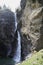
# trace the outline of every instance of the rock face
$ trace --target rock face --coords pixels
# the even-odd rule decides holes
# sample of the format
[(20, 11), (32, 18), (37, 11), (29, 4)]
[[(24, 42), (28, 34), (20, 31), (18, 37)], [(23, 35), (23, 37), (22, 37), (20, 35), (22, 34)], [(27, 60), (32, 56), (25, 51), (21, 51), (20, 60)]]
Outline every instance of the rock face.
[(30, 54), (31, 50), (31, 45), (32, 47), (31, 41), (29, 35), (23, 34), (21, 36), (21, 43), (22, 41), (21, 46), (21, 52), (22, 60), (26, 60), (25, 59), (28, 54)]
[(0, 56), (5, 58), (6, 57), (12, 57), (12, 59), (15, 53), (15, 51), (17, 47), (17, 36), (18, 38), (17, 30), (15, 33), (15, 24), (14, 13), (8, 9), (0, 9)]
[(43, 19), (42, 14), (43, 16), (43, 10), (42, 12), (43, 7), (41, 7), (35, 10), (33, 10), (33, 12), (31, 14), (29, 20), (30, 18), (30, 30), (29, 35), (31, 39), (33, 45), (33, 49), (36, 49), (37, 51), (43, 48)]
[[(24, 60), (25, 58), (31, 51), (36, 50), (38, 51), (43, 48), (43, 0), (40, 1), (40, 0), (22, 0), (22, 3), (21, 4), (22, 4), (22, 9), (21, 10), (22, 11), (22, 14), (20, 13), (18, 16), (21, 15), (20, 19), (19, 20), (21, 25), (21, 30), (20, 30), (21, 31), (21, 41), (23, 42), (21, 44), (22, 44), (22, 56)], [(25, 4), (25, 7), (24, 7), (24, 4)], [(24, 2), (24, 1), (26, 1)], [(25, 3), (25, 2), (27, 2)], [(23, 3), (24, 3), (24, 4)]]

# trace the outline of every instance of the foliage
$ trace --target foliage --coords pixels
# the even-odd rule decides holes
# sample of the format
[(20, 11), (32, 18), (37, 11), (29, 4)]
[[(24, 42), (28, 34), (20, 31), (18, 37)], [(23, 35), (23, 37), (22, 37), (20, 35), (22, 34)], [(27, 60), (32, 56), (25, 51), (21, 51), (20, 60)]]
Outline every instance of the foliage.
[(20, 65), (43, 65), (43, 50), (40, 50), (40, 51), (32, 55), (32, 57), (22, 62)]

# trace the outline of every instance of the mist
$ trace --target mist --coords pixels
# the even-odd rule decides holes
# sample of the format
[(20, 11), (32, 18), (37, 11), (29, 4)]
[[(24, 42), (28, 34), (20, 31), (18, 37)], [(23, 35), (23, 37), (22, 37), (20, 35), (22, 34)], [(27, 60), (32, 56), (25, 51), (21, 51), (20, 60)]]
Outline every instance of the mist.
[(12, 10), (14, 13), (17, 8), (20, 8), (20, 4), (21, 0), (0, 0), (0, 7), (3, 7), (4, 5), (8, 8)]

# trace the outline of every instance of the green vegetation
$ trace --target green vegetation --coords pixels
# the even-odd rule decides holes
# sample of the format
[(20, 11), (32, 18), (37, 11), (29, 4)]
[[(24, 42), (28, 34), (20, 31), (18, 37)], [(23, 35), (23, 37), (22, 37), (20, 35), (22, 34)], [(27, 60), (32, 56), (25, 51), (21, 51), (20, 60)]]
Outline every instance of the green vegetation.
[(40, 50), (40, 51), (34, 54), (33, 55), (32, 57), (24, 61), (20, 64), (18, 65), (43, 65), (43, 50)]

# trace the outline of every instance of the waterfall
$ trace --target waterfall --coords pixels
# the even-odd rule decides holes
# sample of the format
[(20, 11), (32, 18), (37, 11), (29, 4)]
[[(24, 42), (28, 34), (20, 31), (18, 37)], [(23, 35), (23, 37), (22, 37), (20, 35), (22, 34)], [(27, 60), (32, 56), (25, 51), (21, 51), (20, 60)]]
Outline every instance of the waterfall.
[(17, 20), (16, 12), (14, 13), (15, 25), (15, 32), (17, 29), (17, 23), (18, 25)]
[[(13, 58), (16, 63), (20, 62), (21, 58), (21, 39), (19, 31), (17, 31), (18, 36), (17, 41), (18, 41), (17, 46), (17, 47), (14, 58)], [(17, 21), (17, 17), (15, 12), (15, 32), (17, 29), (17, 23), (18, 25)]]
[(20, 62), (21, 58), (21, 40), (19, 31), (17, 32), (18, 34), (18, 40), (17, 38), (18, 42), (17, 44), (17, 48), (14, 58), (14, 60), (16, 63)]

